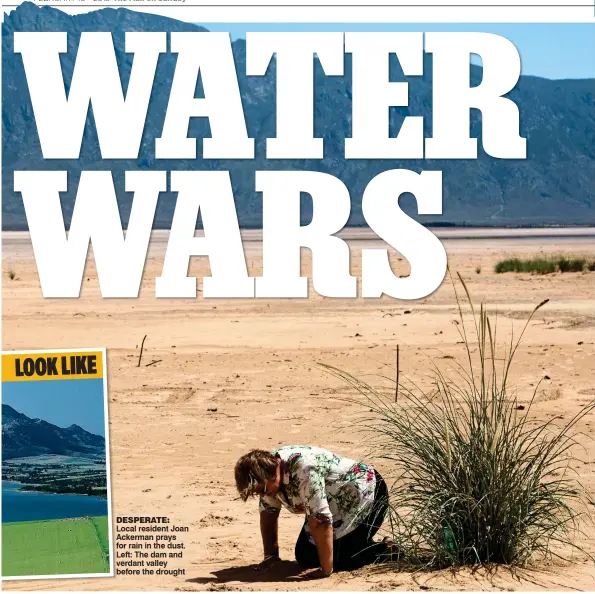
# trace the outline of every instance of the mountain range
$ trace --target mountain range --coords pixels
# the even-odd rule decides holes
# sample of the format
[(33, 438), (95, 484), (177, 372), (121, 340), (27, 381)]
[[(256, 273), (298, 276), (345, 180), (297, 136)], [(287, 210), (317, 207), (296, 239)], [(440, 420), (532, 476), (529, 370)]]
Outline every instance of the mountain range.
[[(375, 175), (390, 168), (443, 171), (443, 216), (414, 216), (425, 223), (507, 226), (595, 224), (595, 79), (553, 80), (523, 75), (508, 96), (520, 107), (522, 136), (527, 138), (527, 158), (523, 160), (502, 160), (489, 157), (480, 146), (477, 160), (345, 160), (343, 141), (351, 135), (351, 59), (346, 53), (344, 77), (326, 77), (319, 64), (315, 63), (315, 135), (325, 139), (325, 154), (322, 160), (266, 161), (264, 154), (264, 139), (275, 136), (276, 65), (274, 59), (264, 77), (246, 77), (246, 42), (239, 38), (232, 45), (249, 136), (256, 139), (256, 159), (243, 161), (155, 160), (153, 139), (160, 137), (176, 60), (175, 53), (160, 56), (139, 157), (133, 161), (102, 161), (90, 109), (79, 161), (43, 161), (21, 57), (13, 52), (14, 31), (68, 31), (68, 53), (61, 56), (65, 84), (68, 90), (81, 31), (112, 31), (124, 89), (128, 83), (133, 56), (123, 52), (125, 31), (206, 31), (198, 25), (122, 8), (107, 8), (72, 16), (48, 6), (39, 7), (26, 1), (6, 16), (2, 25), (3, 155), (3, 229), (27, 229), (21, 195), (13, 191), (14, 170), (65, 169), (69, 172), (69, 189), (61, 198), (65, 220), (69, 225), (80, 170), (105, 169), (113, 170), (123, 224), (128, 220), (132, 196), (124, 192), (124, 171), (150, 169), (224, 169), (230, 171), (240, 225), (254, 228), (262, 225), (261, 198), (254, 190), (254, 171), (266, 169), (302, 169), (326, 172), (340, 178), (350, 190), (353, 205), (349, 225), (365, 225), (360, 205), (364, 188)], [(426, 55), (423, 76), (405, 78), (395, 55), (390, 64), (390, 81), (408, 80), (410, 103), (407, 108), (391, 109), (390, 125), (394, 135), (407, 115), (424, 116), (425, 137), (432, 135), (432, 56)], [(176, 196), (167, 192), (160, 196), (154, 227), (170, 228)], [(207, 120), (195, 117), (190, 123), (189, 135), (198, 139), (197, 155), (202, 154), (201, 138), (211, 136)], [(472, 109), (471, 136), (481, 139), (481, 113)], [(312, 215), (312, 203), (306, 196), (302, 202), (302, 224), (308, 223)], [(483, 75), (481, 66), (470, 64), (471, 84), (480, 84)], [(415, 201), (408, 195), (401, 200), (409, 214), (416, 213)]]
[(33, 419), (6, 404), (2, 404), (2, 459), (7, 460), (15, 458), (52, 454), (61, 455), (92, 456), (100, 456), (105, 457), (105, 437), (88, 432), (78, 425), (73, 424), (66, 428), (62, 428), (41, 419)]

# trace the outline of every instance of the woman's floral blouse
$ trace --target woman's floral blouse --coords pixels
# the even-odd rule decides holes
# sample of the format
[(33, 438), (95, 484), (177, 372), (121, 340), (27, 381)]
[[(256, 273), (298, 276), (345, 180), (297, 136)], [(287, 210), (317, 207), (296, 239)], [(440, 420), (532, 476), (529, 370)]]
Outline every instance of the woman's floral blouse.
[[(324, 523), (332, 523), (335, 540), (344, 536), (356, 527), (371, 511), (376, 483), (375, 473), (373, 467), (332, 453), (321, 448), (309, 446), (285, 446), (273, 451), (273, 455), (279, 455), (282, 461), (282, 485), (275, 497), (265, 495), (260, 497), (260, 510), (272, 513), (279, 513), (283, 505), (293, 513), (306, 513), (306, 520), (311, 516)], [(309, 533), (307, 520), (304, 526)]]

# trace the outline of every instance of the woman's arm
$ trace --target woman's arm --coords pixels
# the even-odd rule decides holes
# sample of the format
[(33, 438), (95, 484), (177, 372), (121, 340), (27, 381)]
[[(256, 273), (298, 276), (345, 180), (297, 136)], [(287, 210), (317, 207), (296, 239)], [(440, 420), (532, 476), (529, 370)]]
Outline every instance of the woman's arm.
[(330, 522), (321, 522), (311, 516), (308, 520), (309, 527), (317, 548), (321, 568), (326, 575), (330, 575), (333, 570), (333, 528)]
[(278, 558), (279, 554), (278, 537), (278, 522), (279, 514), (266, 511), (260, 511), (260, 527), (263, 545), (264, 555), (265, 560), (270, 557), (274, 557)]

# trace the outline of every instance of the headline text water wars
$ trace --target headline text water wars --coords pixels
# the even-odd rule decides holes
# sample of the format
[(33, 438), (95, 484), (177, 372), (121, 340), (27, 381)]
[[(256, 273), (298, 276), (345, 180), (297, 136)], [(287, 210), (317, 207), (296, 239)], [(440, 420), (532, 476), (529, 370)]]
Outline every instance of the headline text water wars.
[[(313, 255), (313, 288), (324, 297), (357, 297), (356, 278), (350, 275), (348, 245), (335, 235), (348, 221), (351, 205), (349, 191), (338, 177), (317, 171), (256, 171), (255, 190), (263, 196), (263, 276), (254, 279), (248, 275), (228, 171), (171, 171), (127, 171), (124, 184), (134, 198), (126, 233), (122, 229), (111, 171), (82, 171), (70, 228), (66, 233), (59, 194), (67, 189), (67, 171), (14, 171), (15, 190), (22, 194), (44, 297), (79, 297), (88, 246), (91, 241), (103, 297), (138, 297), (159, 192), (175, 191), (177, 199), (162, 275), (156, 279), (156, 297), (196, 297), (197, 280), (187, 276), (190, 256), (209, 256), (212, 276), (204, 279), (203, 297), (307, 297), (307, 279), (300, 276), (300, 248), (309, 247)], [(246, 75), (264, 76), (274, 55), (276, 60), (276, 137), (266, 139), (266, 159), (322, 159), (324, 139), (314, 137), (313, 60), (318, 60), (326, 76), (343, 76), (345, 54), (352, 54), (352, 90), (351, 137), (345, 140), (345, 159), (477, 159), (477, 139), (470, 137), (470, 109), (482, 111), (482, 147), (493, 159), (526, 158), (526, 141), (519, 135), (519, 109), (506, 95), (517, 83), (520, 73), (520, 58), (514, 45), (504, 37), (483, 33), (317, 33), (247, 33)], [(73, 75), (67, 97), (59, 55), (67, 50), (66, 32), (16, 32), (13, 49), (22, 56), (44, 160), (78, 159), (90, 105), (102, 159), (137, 159), (159, 55), (168, 52), (166, 32), (126, 32), (126, 51), (135, 54), (130, 78), (124, 95), (111, 33), (82, 32)], [(254, 159), (255, 142), (248, 135), (229, 36), (225, 33), (171, 33), (169, 51), (178, 55), (162, 132), (154, 146), (156, 159)], [(362, 249), (362, 297), (422, 298), (440, 286), (446, 270), (446, 253), (437, 236), (404, 213), (397, 202), (403, 193), (414, 194), (419, 214), (442, 214), (442, 172), (390, 169), (369, 180), (362, 199), (362, 212), (371, 230), (408, 260), (412, 272), (404, 279), (392, 273), (386, 248)], [(423, 75), (424, 52), (432, 54), (432, 136), (425, 139), (423, 117), (406, 116), (397, 135), (389, 135), (389, 110), (409, 105), (408, 83), (389, 81), (389, 56), (395, 53), (406, 78)], [(187, 137), (190, 119), (208, 117), (212, 137), (204, 139), (202, 155), (197, 157), (196, 139)], [(300, 225), (300, 193), (310, 194), (314, 206), (311, 224)], [(484, 76), (479, 85), (470, 85), (470, 55), (481, 56)], [(199, 210), (205, 237), (194, 237)], [(194, 97), (199, 74), (205, 97)]]

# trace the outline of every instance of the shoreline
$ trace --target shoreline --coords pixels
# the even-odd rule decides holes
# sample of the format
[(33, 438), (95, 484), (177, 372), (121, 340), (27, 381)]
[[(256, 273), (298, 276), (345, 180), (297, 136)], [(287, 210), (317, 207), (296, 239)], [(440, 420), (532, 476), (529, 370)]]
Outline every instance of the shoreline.
[[(486, 239), (495, 238), (502, 239), (541, 238), (546, 239), (567, 237), (572, 238), (595, 238), (595, 224), (594, 226), (522, 227), (458, 227), (428, 226), (427, 229), (431, 231), (440, 239)], [(383, 240), (368, 227), (346, 227), (334, 235), (346, 240), (369, 239)], [(26, 241), (30, 244), (30, 234), (28, 230), (2, 230), (2, 243), (21, 242)], [(241, 229), (240, 233), (243, 241), (262, 241), (263, 229)], [(151, 241), (162, 240), (169, 236), (170, 229), (152, 229), (151, 234)], [(195, 236), (199, 237), (204, 236), (203, 229), (197, 229)]]
[[(8, 490), (17, 492), (22, 493), (32, 493), (50, 495), (72, 495), (86, 497), (96, 497), (100, 499), (107, 499), (107, 496), (97, 495), (92, 495), (81, 493), (61, 492), (39, 491), (41, 490), (28, 489), (17, 488), (13, 489), (6, 489)], [(18, 484), (22, 486), (26, 487), (30, 485), (36, 485), (39, 483), (24, 483), (15, 481), (7, 480), (2, 479), (2, 484), (7, 483), (11, 483)]]

